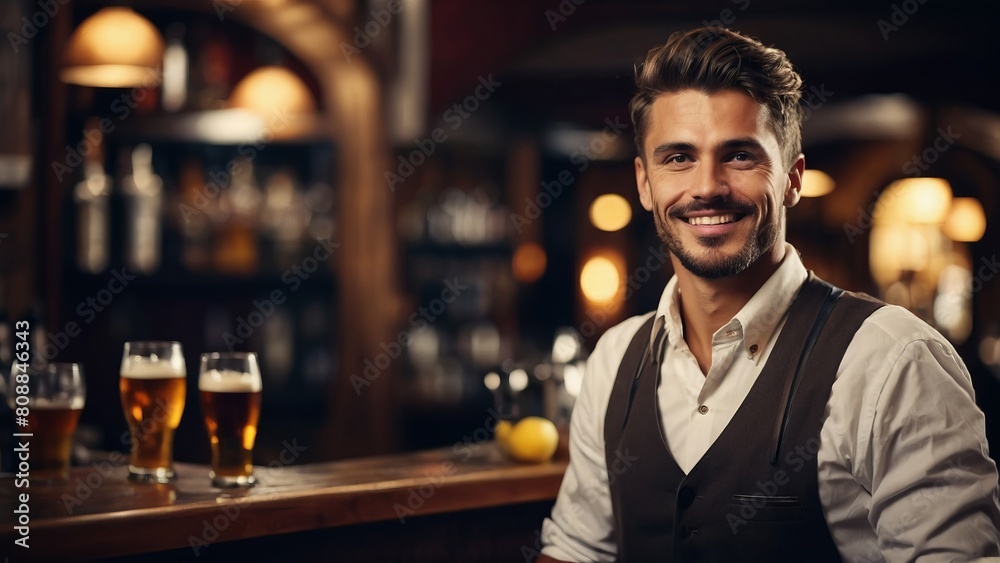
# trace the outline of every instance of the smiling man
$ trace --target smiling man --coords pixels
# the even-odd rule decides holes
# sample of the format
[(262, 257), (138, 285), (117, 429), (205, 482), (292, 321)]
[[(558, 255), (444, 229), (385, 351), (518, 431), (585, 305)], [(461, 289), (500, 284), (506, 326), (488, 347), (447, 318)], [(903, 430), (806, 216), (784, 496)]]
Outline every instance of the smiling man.
[(728, 30), (713, 28), (675, 34), (663, 45), (652, 49), (636, 72), (637, 92), (630, 104), (638, 151), (635, 167), (639, 196), (668, 248), (675, 273), (664, 290), (657, 310), (614, 326), (601, 339), (591, 357), (571, 421), (569, 466), (551, 517), (543, 524), (543, 561), (962, 561), (1000, 554), (997, 470), (988, 454), (983, 415), (975, 403), (969, 373), (950, 343), (906, 310), (833, 287), (809, 273), (785, 238), (785, 210), (798, 203), (805, 162), (801, 150), (801, 79), (782, 52)]

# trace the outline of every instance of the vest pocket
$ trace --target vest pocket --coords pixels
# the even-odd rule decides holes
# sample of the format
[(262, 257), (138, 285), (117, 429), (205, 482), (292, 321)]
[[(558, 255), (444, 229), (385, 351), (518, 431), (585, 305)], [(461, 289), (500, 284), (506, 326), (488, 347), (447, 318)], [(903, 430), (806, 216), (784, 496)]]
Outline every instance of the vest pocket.
[(798, 496), (732, 495), (730, 503), (730, 513), (742, 520), (766, 522), (799, 521), (803, 519), (803, 508)]

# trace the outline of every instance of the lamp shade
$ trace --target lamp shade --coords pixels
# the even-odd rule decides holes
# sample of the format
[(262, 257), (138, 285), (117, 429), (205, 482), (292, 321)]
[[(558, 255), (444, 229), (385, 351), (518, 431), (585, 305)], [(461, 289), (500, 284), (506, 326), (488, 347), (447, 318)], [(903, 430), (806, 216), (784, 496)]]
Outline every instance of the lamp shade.
[(155, 87), (159, 82), (164, 50), (164, 42), (159, 32), (153, 24), (129, 8), (119, 7), (108, 7), (100, 10), (82, 22), (70, 37), (64, 56), (61, 78), (64, 82), (94, 87)]
[(974, 197), (960, 197), (953, 200), (951, 208), (942, 230), (951, 240), (961, 242), (975, 242), (981, 239), (986, 229), (986, 219), (982, 204)]
[(314, 99), (308, 88), (298, 76), (286, 68), (275, 66), (265, 66), (256, 69), (246, 76), (234, 87), (228, 102), (229, 107), (249, 110), (261, 115), (289, 114), (298, 115), (314, 113), (316, 108)]

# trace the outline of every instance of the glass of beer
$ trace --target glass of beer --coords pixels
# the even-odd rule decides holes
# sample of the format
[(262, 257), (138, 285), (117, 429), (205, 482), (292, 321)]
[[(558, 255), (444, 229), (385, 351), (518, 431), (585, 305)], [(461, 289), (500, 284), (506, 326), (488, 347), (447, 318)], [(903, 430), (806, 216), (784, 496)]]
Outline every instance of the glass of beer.
[(186, 391), (186, 368), (180, 342), (125, 342), (120, 375), (120, 389), (122, 405), (131, 436), (131, 454), (129, 468), (129, 477), (134, 480), (163, 483), (168, 482), (174, 475), (172, 454), (174, 433), (180, 422), (185, 405)]
[(252, 463), (252, 453), (256, 436), (260, 411), (262, 383), (257, 356), (253, 353), (211, 353), (202, 355), (199, 380), (199, 392), (211, 445), (212, 460), (210, 476), (215, 487), (252, 486), (255, 482)]
[(17, 438), (15, 440), (28, 441), (30, 450), (29, 467), (30, 479), (34, 481), (59, 481), (68, 479), (73, 438), (81, 412), (84, 406), (86, 393), (82, 365), (75, 363), (50, 363), (40, 370), (30, 366), (22, 370), (23, 364), (15, 363), (11, 378), (11, 392), (8, 397), (10, 406), (18, 414), (20, 408), (27, 408), (26, 425), (17, 430), (33, 435), (25, 439)]

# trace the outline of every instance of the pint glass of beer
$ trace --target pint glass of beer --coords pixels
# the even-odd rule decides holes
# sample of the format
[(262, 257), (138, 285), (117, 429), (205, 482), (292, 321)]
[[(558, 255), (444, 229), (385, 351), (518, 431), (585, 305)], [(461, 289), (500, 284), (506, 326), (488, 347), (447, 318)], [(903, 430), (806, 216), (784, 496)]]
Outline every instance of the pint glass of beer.
[(228, 487), (251, 486), (255, 483), (252, 464), (252, 452), (255, 440), (260, 411), (262, 383), (257, 357), (254, 353), (211, 353), (202, 355), (199, 382), (200, 399), (211, 444), (212, 460), (210, 476), (215, 487)]
[(124, 346), (120, 382), (121, 401), (131, 435), (131, 454), (129, 468), (129, 477), (134, 480), (164, 483), (174, 476), (172, 453), (174, 433), (179, 424), (185, 406), (186, 388), (186, 368), (180, 342), (127, 342)]
[(26, 425), (16, 431), (33, 434), (26, 439), (30, 443), (29, 479), (36, 481), (56, 481), (68, 479), (73, 436), (85, 401), (85, 386), (82, 366), (75, 363), (50, 363), (41, 369), (15, 364), (11, 379), (10, 407), (18, 413), (18, 407), (27, 408)]

